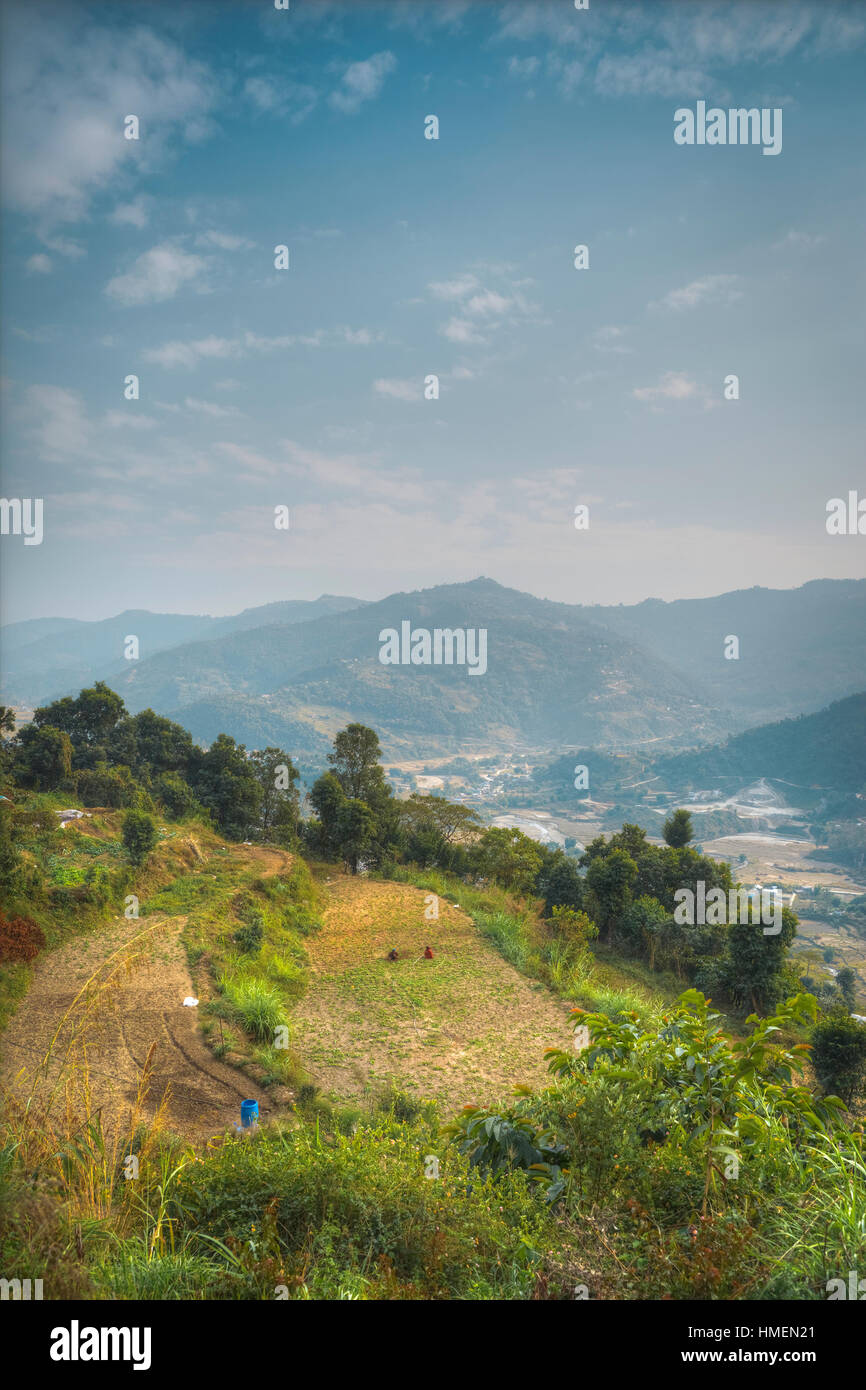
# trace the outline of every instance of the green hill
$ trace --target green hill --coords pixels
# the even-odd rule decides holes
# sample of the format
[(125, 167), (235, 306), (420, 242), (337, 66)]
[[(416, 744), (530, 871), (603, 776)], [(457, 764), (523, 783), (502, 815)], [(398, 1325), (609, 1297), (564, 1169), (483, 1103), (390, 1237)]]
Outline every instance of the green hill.
[(730, 777), (752, 780), (760, 777), (791, 782), (807, 787), (843, 791), (856, 791), (866, 787), (866, 696), (864, 692), (836, 702), (819, 712), (760, 726), (732, 737), (721, 745), (654, 759), (653, 768), (669, 786), (700, 785)]

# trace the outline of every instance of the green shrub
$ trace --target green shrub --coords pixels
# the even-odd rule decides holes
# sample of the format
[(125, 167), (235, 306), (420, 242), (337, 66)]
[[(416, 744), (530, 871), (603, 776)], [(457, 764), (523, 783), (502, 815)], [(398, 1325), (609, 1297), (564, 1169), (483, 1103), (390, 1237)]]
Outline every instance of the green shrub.
[(231, 1009), (233, 1015), (249, 1035), (260, 1041), (272, 1042), (276, 1028), (287, 1024), (283, 1002), (278, 992), (261, 980), (240, 975), (233, 977), (223, 977), (220, 982), (220, 988)]

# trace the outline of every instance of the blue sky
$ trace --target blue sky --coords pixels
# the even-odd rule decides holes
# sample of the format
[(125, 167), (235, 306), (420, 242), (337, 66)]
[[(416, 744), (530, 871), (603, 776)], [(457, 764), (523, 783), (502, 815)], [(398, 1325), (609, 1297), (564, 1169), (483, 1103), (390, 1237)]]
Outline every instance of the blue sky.
[[(863, 135), (866, 5), (778, 3), (568, 3), (316, 4), (180, 0), (170, 5), (17, 5), (4, 6), (3, 496), (44, 498), (44, 543), (2, 537), (3, 621), (53, 614), (97, 619), (129, 607), (219, 614), (282, 598), (343, 592), (368, 597), (481, 575), (567, 602), (629, 602), (866, 574), (866, 538), (826, 535), (826, 501), (866, 483), (863, 465)], [(680, 147), (673, 142), (674, 110), (697, 103), (783, 109), (783, 152), (768, 158), (756, 147)], [(589, 531), (574, 530), (575, 504), (590, 505)], [(726, 374), (740, 376), (740, 400), (723, 400)], [(575, 244), (590, 246), (590, 269), (573, 269)], [(140, 400), (123, 399), (126, 374), (140, 376)], [(290, 507), (290, 531), (273, 528), (274, 506)], [(275, 245), (290, 247), (291, 269), (274, 270)], [(140, 117), (140, 140), (122, 138), (127, 114)], [(426, 115), (439, 116), (440, 140), (424, 140)], [(438, 374), (440, 399), (424, 400), (423, 381)]]

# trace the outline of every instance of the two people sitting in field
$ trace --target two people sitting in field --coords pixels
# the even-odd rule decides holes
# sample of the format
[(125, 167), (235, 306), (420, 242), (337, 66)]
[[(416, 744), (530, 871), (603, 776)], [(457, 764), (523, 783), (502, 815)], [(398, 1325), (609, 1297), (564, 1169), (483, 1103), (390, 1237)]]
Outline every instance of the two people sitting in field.
[[(392, 948), (388, 954), (387, 959), (392, 962), (398, 960), (399, 957), (396, 949)], [(423, 955), (425, 959), (433, 959), (434, 957), (432, 949), (428, 944), (425, 948)]]

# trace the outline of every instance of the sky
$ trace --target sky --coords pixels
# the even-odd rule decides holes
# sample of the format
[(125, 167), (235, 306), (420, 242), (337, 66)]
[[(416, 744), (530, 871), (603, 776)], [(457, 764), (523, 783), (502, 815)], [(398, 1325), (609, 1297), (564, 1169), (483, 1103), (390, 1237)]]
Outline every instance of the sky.
[[(866, 489), (863, 443), (866, 4), (738, 1), (626, 3), (366, 3), (176, 0), (169, 4), (6, 3), (2, 7), (2, 497), (43, 500), (43, 543), (0, 536), (3, 622), (50, 615), (98, 620), (129, 608), (222, 615), (274, 600), (343, 593), (365, 598), (485, 576), (518, 589), (570, 603), (629, 603), (866, 575), (866, 536), (827, 535), (827, 501)], [(675, 110), (698, 105), (782, 110), (782, 149), (674, 143)], [(127, 376), (139, 377), (139, 399), (125, 399)], [(588, 246), (588, 268), (575, 269), (575, 246)], [(289, 269), (275, 268), (275, 247), (288, 247)], [(138, 140), (124, 138), (127, 116), (138, 116)], [(724, 398), (729, 375), (739, 378), (739, 399)], [(588, 507), (588, 528), (574, 527), (576, 506)], [(275, 527), (275, 508), (288, 508), (288, 528)], [(438, 377), (439, 398), (425, 398), (428, 377)]]

